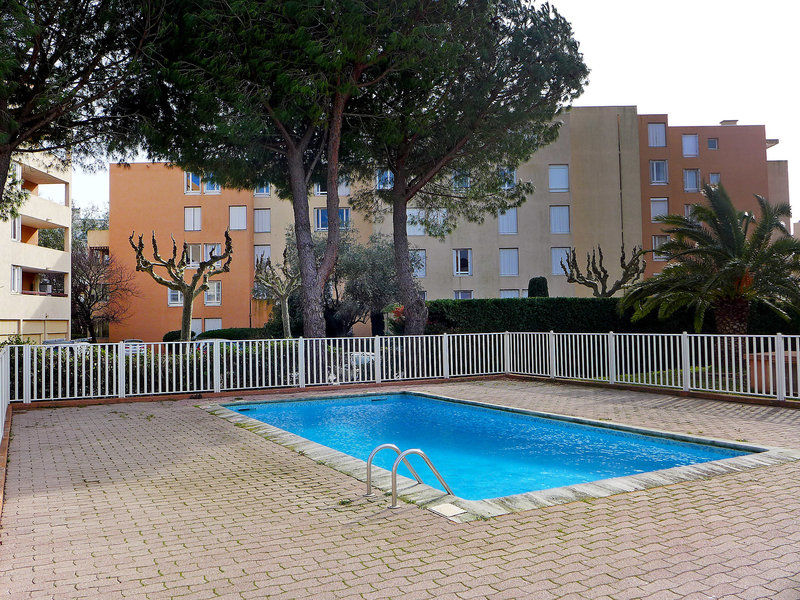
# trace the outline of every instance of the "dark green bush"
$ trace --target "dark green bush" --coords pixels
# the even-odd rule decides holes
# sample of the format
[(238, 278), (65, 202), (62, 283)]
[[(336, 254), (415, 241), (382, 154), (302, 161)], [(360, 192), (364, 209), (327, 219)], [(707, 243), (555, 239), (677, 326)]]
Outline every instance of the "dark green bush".
[[(168, 332), (163, 336), (162, 341), (165, 342), (176, 342), (181, 340), (181, 334), (180, 330), (174, 330)], [(194, 335), (193, 338), (194, 340)]]
[(194, 338), (195, 340), (212, 339), (237, 340), (243, 340), (264, 339), (266, 336), (265, 328), (261, 327), (257, 328), (243, 327), (237, 328), (226, 328), (206, 331), (199, 334)]
[[(693, 313), (689, 311), (680, 312), (665, 320), (659, 320), (654, 313), (635, 323), (630, 322), (630, 313), (621, 316), (617, 311), (618, 298), (567, 298), (546, 298), (451, 300), (435, 300), (427, 303), (429, 312), (427, 333), (452, 333), (518, 331), (595, 332), (643, 332), (666, 333), (693, 332)], [(795, 319), (788, 323), (775, 315), (765, 306), (755, 305), (751, 311), (750, 334), (797, 333), (800, 329), (800, 320)], [(713, 332), (713, 319), (707, 319), (703, 332)]]
[(534, 298), (535, 297), (549, 297), (548, 285), (546, 277), (534, 277), (530, 279), (528, 287), (528, 297)]

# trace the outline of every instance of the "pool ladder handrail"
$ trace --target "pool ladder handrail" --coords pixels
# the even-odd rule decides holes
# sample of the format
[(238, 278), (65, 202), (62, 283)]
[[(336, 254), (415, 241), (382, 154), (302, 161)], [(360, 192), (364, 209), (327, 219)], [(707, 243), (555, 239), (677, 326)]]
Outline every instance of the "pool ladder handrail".
[(367, 465), (367, 496), (371, 496), (371, 483), (372, 463), (375, 456), (380, 450), (387, 449), (391, 449), (399, 454), (393, 465), (391, 473), (392, 487), (392, 501), (390, 508), (394, 509), (399, 508), (397, 500), (397, 471), (401, 463), (404, 463), (418, 483), (423, 483), (416, 471), (411, 466), (406, 457), (410, 455), (417, 455), (423, 458), (429, 468), (444, 488), (448, 494), (455, 495), (454, 493), (427, 455), (420, 449), (411, 449), (401, 452), (397, 446), (393, 444), (382, 444), (373, 450), (368, 458)]
[[(367, 461), (366, 488), (366, 496), (372, 496), (372, 465), (374, 458), (380, 450), (389, 449), (394, 450), (398, 456), (401, 455), (401, 451), (397, 445), (389, 443), (378, 445), (370, 454)], [(422, 479), (420, 477), (408, 461), (404, 459), (403, 461), (411, 473), (418, 483), (422, 483)]]

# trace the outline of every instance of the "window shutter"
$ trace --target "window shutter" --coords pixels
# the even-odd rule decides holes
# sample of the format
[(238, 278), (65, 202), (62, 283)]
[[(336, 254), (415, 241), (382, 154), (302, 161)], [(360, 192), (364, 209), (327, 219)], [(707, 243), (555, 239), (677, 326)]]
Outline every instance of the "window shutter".
[(515, 249), (500, 249), (500, 276), (517, 276), (519, 272), (518, 249), (514, 248)]
[(553, 234), (566, 234), (570, 232), (570, 211), (569, 206), (550, 206), (550, 232)]
[(499, 234), (518, 234), (517, 212), (517, 208), (511, 208), (504, 213), (501, 212), (498, 216), (498, 220)]

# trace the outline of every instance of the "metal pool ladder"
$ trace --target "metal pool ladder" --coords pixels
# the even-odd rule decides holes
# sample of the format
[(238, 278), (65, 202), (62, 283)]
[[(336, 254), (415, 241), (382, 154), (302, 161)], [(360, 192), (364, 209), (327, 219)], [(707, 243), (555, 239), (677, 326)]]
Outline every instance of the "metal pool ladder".
[(423, 458), (429, 468), (441, 484), (450, 495), (455, 495), (449, 486), (426, 454), (420, 449), (411, 449), (401, 452), (399, 448), (394, 444), (381, 444), (370, 453), (367, 463), (367, 476), (366, 481), (367, 491), (366, 495), (371, 497), (372, 493), (371, 475), (372, 477), (372, 463), (377, 453), (382, 450), (387, 449), (394, 450), (398, 455), (393, 465), (391, 473), (392, 483), (392, 501), (390, 508), (399, 508), (397, 500), (397, 471), (400, 464), (404, 463), (412, 475), (418, 483), (423, 483), (422, 480), (406, 458), (408, 455), (417, 455)]

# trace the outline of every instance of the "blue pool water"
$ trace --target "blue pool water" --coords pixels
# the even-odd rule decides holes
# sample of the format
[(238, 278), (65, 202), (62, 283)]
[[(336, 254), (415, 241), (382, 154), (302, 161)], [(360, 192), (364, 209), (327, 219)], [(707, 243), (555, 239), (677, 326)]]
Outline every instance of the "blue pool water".
[[(227, 408), (366, 461), (370, 452), (381, 443), (394, 443), (402, 449), (419, 448), (425, 451), (458, 497), (472, 500), (486, 499), (739, 456), (747, 452), (714, 446), (687, 442), (477, 406), (411, 394), (401, 394), (231, 405)], [(419, 457), (409, 457), (426, 484), (442, 489)], [(390, 470), (397, 454), (385, 449), (375, 458), (375, 464)], [(400, 473), (411, 476), (402, 466)]]

